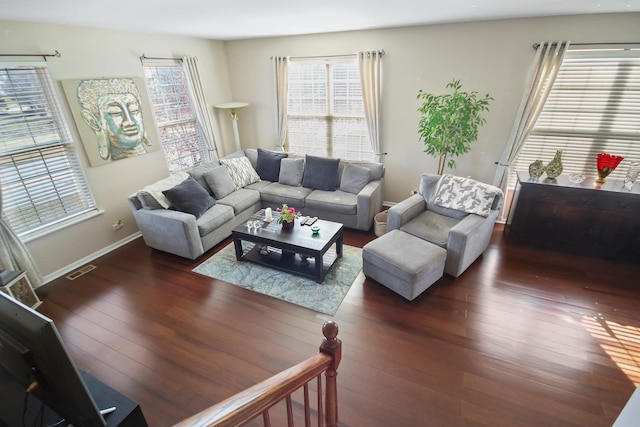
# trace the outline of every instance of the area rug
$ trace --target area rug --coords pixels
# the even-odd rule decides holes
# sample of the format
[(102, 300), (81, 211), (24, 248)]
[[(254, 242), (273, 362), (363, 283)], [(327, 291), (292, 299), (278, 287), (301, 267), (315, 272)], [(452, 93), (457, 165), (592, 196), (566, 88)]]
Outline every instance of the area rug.
[(343, 257), (338, 259), (326, 275), (323, 284), (318, 284), (314, 280), (256, 264), (251, 262), (238, 262), (235, 257), (234, 244), (230, 243), (220, 251), (194, 268), (193, 272), (217, 279), (263, 294), (276, 298), (322, 313), (333, 316), (363, 267), (360, 248), (343, 245)]

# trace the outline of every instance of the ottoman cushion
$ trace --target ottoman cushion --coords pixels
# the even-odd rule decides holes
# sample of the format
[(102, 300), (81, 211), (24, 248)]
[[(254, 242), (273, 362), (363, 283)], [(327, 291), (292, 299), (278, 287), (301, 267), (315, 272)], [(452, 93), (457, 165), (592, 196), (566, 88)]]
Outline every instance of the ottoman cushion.
[(446, 250), (438, 246), (403, 231), (393, 230), (374, 240), (363, 247), (363, 270), (365, 275), (373, 279), (407, 299), (412, 300), (443, 276), (446, 254)]

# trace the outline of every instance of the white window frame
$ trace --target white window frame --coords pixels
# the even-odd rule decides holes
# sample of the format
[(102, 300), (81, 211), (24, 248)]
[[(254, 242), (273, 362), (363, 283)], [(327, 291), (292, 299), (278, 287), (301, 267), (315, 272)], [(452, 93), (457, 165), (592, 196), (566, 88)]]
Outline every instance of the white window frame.
[(631, 161), (640, 161), (640, 47), (599, 47), (575, 46), (568, 49), (549, 96), (537, 121), (511, 168), (509, 187), (514, 189), (517, 171), (527, 171), (529, 164), (540, 158), (546, 164), (552, 159), (556, 150), (562, 150), (563, 174), (582, 174), (596, 177), (596, 154), (602, 152), (623, 156), (625, 159), (607, 180), (622, 180)]
[(0, 119), (0, 151), (0, 179), (2, 187), (2, 217), (25, 243), (99, 214), (96, 204), (74, 146), (68, 125), (61, 110), (59, 99), (50, 77), (45, 63), (0, 63), (0, 96), (4, 97)]
[[(287, 137), (284, 145), (287, 151), (299, 154), (306, 154), (362, 161), (375, 161), (375, 155), (372, 149), (365, 116), (357, 57), (348, 57), (299, 59), (291, 59), (289, 63), (287, 101)], [(341, 68), (347, 72), (342, 74), (342, 79), (337, 78), (335, 72)], [(317, 74), (313, 78), (313, 69)]]
[[(143, 62), (143, 66), (150, 102), (155, 118), (163, 151), (170, 173), (187, 170), (205, 163), (209, 161), (210, 151), (197, 111), (194, 101), (192, 84), (181, 60), (155, 60)], [(171, 75), (172, 77), (159, 82), (159, 74)]]

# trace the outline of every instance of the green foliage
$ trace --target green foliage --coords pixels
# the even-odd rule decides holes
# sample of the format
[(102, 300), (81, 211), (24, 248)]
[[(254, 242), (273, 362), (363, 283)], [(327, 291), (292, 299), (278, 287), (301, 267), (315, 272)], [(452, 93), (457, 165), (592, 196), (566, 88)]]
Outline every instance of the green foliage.
[(479, 98), (477, 92), (464, 92), (460, 90), (462, 86), (459, 80), (454, 80), (445, 87), (453, 89), (453, 94), (433, 95), (420, 90), (416, 98), (423, 102), (417, 111), (421, 113), (418, 130), (420, 139), (425, 145), (424, 152), (438, 159), (438, 175), (443, 173), (445, 165), (452, 169), (456, 167), (455, 157), (459, 156), (469, 151), (471, 147), (471, 143), (477, 140), (479, 127), (487, 122), (480, 114), (484, 111), (489, 111), (488, 104), (493, 98), (486, 94), (484, 98)]

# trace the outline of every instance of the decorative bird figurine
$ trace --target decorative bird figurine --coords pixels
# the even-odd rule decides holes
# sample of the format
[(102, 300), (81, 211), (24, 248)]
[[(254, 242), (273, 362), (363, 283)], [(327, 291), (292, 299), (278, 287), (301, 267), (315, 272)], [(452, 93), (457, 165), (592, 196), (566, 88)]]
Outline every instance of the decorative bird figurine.
[(553, 180), (559, 176), (563, 172), (562, 156), (563, 150), (557, 150), (555, 155), (553, 159), (547, 164), (546, 169), (546, 173), (548, 178)]
[(542, 160), (537, 160), (535, 161), (529, 165), (529, 174), (530, 178), (535, 180), (536, 179), (540, 178), (543, 174), (545, 172), (546, 168), (543, 163)]

